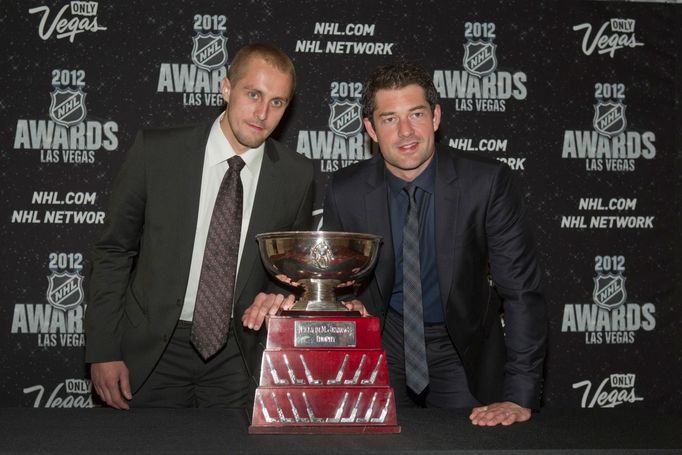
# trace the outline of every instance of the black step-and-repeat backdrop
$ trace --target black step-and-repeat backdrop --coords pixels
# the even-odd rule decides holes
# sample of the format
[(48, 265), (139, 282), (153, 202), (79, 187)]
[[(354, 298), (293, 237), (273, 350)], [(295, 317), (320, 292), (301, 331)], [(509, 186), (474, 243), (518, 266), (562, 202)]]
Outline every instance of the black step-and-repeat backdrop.
[(91, 245), (103, 226), (109, 187), (139, 127), (164, 127), (212, 119), (222, 110), (218, 84), (237, 49), (252, 41), (273, 41), (293, 57), (299, 77), (295, 101), (276, 136), (297, 152), (314, 160), (318, 178), (317, 223), (323, 190), (331, 173), (375, 152), (362, 127), (358, 99), (366, 73), (375, 66), (405, 56), (431, 68), (444, 113), (438, 140), (450, 148), (503, 160), (514, 170), (523, 186), (541, 256), (551, 325), (544, 399), (545, 407), (647, 407), (674, 410), (681, 404), (682, 306), (680, 279), (681, 120), (680, 107), (682, 6), (658, 3), (430, 0), (421, 2), (270, 0), (128, 2), (23, 0), (2, 2), (0, 16), (3, 62), (0, 74), (0, 200), (2, 256), (0, 262), (0, 406), (85, 407), (96, 405), (83, 361), (83, 315), (87, 305), (85, 274)]

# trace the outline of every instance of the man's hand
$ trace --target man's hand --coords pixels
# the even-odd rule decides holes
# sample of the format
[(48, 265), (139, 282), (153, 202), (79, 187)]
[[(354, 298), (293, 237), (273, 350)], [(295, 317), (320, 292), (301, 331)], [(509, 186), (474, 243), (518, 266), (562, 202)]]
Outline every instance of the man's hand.
[(341, 302), (343, 305), (351, 311), (356, 311), (360, 312), (361, 316), (365, 317), (366, 316), (370, 316), (370, 315), (362, 303), (358, 300), (354, 299), (355, 300)]
[(500, 424), (506, 426), (510, 425), (516, 422), (521, 422), (528, 421), (531, 416), (531, 410), (512, 402), (501, 402), (499, 403), (494, 403), (484, 406), (474, 408), (469, 417), (473, 425), (484, 426), (494, 426)]
[(273, 294), (259, 293), (254, 299), (253, 303), (247, 308), (242, 316), (242, 320), (243, 326), (253, 330), (259, 330), (265, 320), (266, 315), (276, 315), (279, 310), (288, 310), (295, 304), (295, 295), (290, 295), (286, 298), (280, 294)]
[(274, 277), (284, 283), (294, 287), (299, 287), (301, 283), (292, 280), (292, 279), (287, 276), (283, 274), (278, 274)]
[(91, 379), (96, 391), (100, 398), (110, 406), (119, 409), (130, 409), (127, 400), (132, 400), (132, 395), (130, 391), (129, 376), (129, 371), (123, 361), (114, 361), (110, 362), (94, 363), (91, 366)]

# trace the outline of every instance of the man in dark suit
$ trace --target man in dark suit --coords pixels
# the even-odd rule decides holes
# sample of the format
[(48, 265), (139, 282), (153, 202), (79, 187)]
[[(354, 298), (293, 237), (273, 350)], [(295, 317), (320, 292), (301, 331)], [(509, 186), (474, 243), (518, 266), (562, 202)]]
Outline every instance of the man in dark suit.
[[(379, 144), (381, 154), (336, 172), (328, 185), (324, 208), (324, 229), (381, 234), (383, 242), (373, 278), (359, 291), (359, 299), (370, 313), (382, 318), (382, 341), (387, 354), (389, 373), (399, 406), (474, 407), (469, 419), (476, 425), (506, 425), (530, 419), (532, 409), (539, 408), (546, 341), (546, 313), (533, 243), (528, 232), (522, 200), (507, 166), (497, 161), (475, 156), (466, 156), (435, 146), (435, 134), (442, 119), (438, 96), (429, 74), (422, 68), (405, 62), (376, 69), (365, 85), (362, 99), (364, 123), (369, 135)], [(503, 299), (504, 329), (501, 322), (502, 306), (496, 295)]]
[[(86, 323), (86, 361), (91, 364), (92, 385), (103, 400), (111, 406), (122, 409), (139, 406), (170, 407), (213, 406), (238, 407), (246, 405), (257, 380), (263, 334), (232, 321), (239, 320), (249, 305), (266, 313), (270, 305), (287, 302), (281, 295), (259, 293), (272, 282), (261, 262), (254, 236), (260, 232), (308, 229), (312, 223), (313, 163), (269, 138), (290, 103), (295, 87), (295, 70), (289, 57), (276, 47), (266, 44), (252, 44), (238, 51), (220, 88), (227, 108), (215, 121), (194, 127), (140, 132), (115, 182), (111, 196), (104, 233), (94, 247)], [(207, 271), (225, 256), (230, 251), (229, 272), (219, 268), (213, 283), (206, 284)], [(196, 329), (200, 297), (211, 294), (201, 316), (209, 330)], [(222, 204), (233, 208), (233, 214), (216, 221), (225, 210)], [(224, 242), (217, 253), (209, 252), (211, 242)], [(215, 345), (212, 349), (199, 348), (208, 336)], [(230, 172), (233, 192), (223, 192)], [(222, 320), (224, 326), (212, 333), (214, 319)]]

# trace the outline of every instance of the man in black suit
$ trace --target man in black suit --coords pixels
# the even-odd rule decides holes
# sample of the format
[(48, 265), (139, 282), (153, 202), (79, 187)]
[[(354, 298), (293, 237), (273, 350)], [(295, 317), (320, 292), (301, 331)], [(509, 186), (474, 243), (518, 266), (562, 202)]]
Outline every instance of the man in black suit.
[[(382, 341), (387, 354), (389, 373), (399, 406), (474, 407), (469, 419), (476, 425), (506, 425), (530, 419), (532, 409), (539, 407), (546, 342), (546, 308), (540, 289), (540, 275), (522, 201), (507, 165), (478, 156), (465, 156), (437, 146), (434, 139), (442, 117), (438, 96), (429, 74), (422, 68), (405, 62), (377, 68), (366, 82), (362, 98), (364, 123), (369, 135), (379, 144), (381, 154), (336, 172), (328, 185), (324, 208), (324, 229), (381, 234), (383, 242), (373, 278), (360, 289), (359, 297), (369, 312), (382, 318)], [(503, 299), (503, 329), (499, 296)], [(415, 219), (410, 223), (409, 210)], [(410, 224), (418, 229), (407, 230)]]
[[(287, 302), (281, 295), (259, 293), (272, 283), (261, 262), (254, 236), (260, 232), (307, 229), (312, 225), (313, 163), (269, 138), (290, 103), (295, 87), (295, 70), (289, 57), (276, 47), (266, 44), (252, 44), (238, 51), (220, 88), (227, 108), (215, 121), (194, 127), (140, 132), (115, 182), (111, 196), (104, 233), (94, 247), (86, 323), (86, 361), (91, 364), (92, 386), (108, 405), (121, 409), (139, 406), (170, 407), (207, 406), (241, 407), (247, 404), (257, 380), (263, 334), (237, 323), (248, 307), (266, 313), (271, 305)], [(198, 353), (192, 320), (196, 321), (195, 305), (209, 241), (209, 227), (221, 184), (228, 170), (235, 173), (243, 194), (241, 221), (232, 223), (239, 234), (231, 235), (233, 256), (231, 298), (225, 296), (223, 310), (227, 336), (215, 353)]]

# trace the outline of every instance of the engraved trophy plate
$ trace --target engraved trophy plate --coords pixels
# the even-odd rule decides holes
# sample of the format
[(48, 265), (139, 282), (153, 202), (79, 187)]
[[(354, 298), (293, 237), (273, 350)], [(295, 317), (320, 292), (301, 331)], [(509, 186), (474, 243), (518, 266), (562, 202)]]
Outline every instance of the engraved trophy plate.
[(316, 232), (282, 232), (257, 235), (262, 260), (270, 272), (282, 282), (303, 289), (304, 293), (292, 310), (268, 318), (267, 342), (261, 363), (260, 382), (255, 394), (250, 434), (320, 433), (400, 433), (396, 414), (394, 393), (389, 384), (386, 357), (381, 345), (379, 318), (362, 317), (336, 302), (335, 288), (352, 284), (370, 272), (377, 259), (380, 238), (366, 233)]
[[(269, 318), (268, 325), (270, 329), (274, 320), (279, 331), (269, 330), (266, 347), (269, 349), (302, 347), (300, 343), (308, 343), (308, 347), (314, 348), (318, 347), (322, 348), (335, 347), (343, 348), (353, 347), (363, 349), (373, 349), (381, 347), (379, 322), (377, 318), (356, 318), (348, 316), (335, 316), (340, 313), (323, 312), (315, 314), (329, 314), (331, 316), (305, 317), (274, 316)], [(315, 335), (320, 335), (319, 340)], [(338, 346), (332, 345), (339, 342)]]
[(295, 347), (355, 347), (356, 343), (356, 327), (354, 322), (338, 321), (332, 321), (328, 322), (316, 321), (297, 320), (295, 323)]

